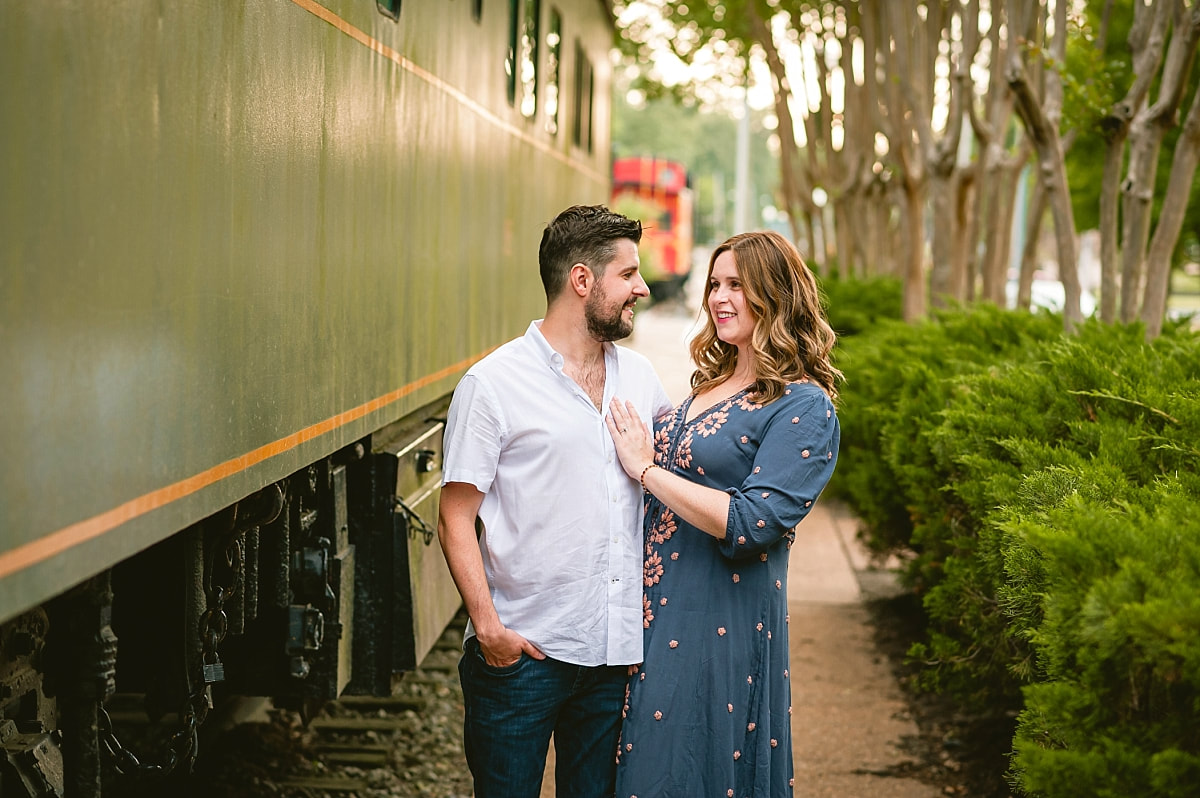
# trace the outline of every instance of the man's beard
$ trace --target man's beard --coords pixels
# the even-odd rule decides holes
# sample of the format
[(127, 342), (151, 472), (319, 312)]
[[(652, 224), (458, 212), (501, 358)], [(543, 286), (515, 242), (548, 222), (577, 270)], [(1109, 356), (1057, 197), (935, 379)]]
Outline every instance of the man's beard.
[(585, 305), (585, 316), (588, 332), (596, 340), (602, 342), (616, 341), (628, 337), (633, 331), (633, 319), (627, 321), (623, 318), (624, 304), (619, 305), (612, 315), (608, 315), (605, 308), (608, 298), (606, 294), (596, 292), (589, 297)]

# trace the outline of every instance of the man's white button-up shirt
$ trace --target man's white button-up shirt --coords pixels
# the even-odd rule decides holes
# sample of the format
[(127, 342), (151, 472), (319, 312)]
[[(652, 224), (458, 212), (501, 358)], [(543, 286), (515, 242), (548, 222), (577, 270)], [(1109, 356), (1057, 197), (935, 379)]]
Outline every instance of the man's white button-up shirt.
[(470, 483), (484, 494), (479, 513), (485, 528), (479, 542), (490, 593), (500, 621), (556, 660), (584, 666), (632, 664), (642, 661), (643, 615), (643, 499), (640, 485), (624, 473), (603, 418), (613, 397), (633, 402), (647, 426), (671, 404), (649, 361), (638, 353), (610, 343), (604, 345), (606, 376), (601, 413), (582, 389), (563, 372), (564, 359), (548, 344), (535, 320), (523, 337), (510, 341), (472, 367), (455, 390), (445, 432), (443, 482)]

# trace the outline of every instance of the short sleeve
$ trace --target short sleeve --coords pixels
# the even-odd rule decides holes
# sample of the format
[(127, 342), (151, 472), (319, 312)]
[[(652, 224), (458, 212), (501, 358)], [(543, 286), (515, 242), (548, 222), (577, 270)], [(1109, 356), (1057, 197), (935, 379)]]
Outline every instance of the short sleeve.
[(672, 402), (652, 364), (645, 356), (624, 347), (617, 347), (620, 357), (621, 380), (618, 386), (616, 395), (621, 398), (632, 400), (639, 410), (645, 414), (642, 419), (647, 425), (652, 425), (654, 420), (673, 409)]
[(836, 463), (841, 429), (833, 405), (823, 392), (813, 386), (795, 399), (790, 394), (778, 400), (781, 404), (766, 422), (751, 471), (738, 489), (732, 489), (725, 538), (718, 543), (725, 557), (738, 558), (756, 556), (780, 540), (808, 514), (833, 472)]
[(651, 423), (664, 414), (673, 411), (673, 405), (666, 391), (656, 373), (653, 377), (655, 383), (654, 388), (654, 395), (652, 401), (652, 410), (650, 415)]
[(497, 397), (480, 376), (468, 373), (456, 388), (448, 411), (443, 446), (443, 469), (442, 484), (460, 482), (474, 485), (480, 492), (487, 493), (496, 475), (505, 429)]

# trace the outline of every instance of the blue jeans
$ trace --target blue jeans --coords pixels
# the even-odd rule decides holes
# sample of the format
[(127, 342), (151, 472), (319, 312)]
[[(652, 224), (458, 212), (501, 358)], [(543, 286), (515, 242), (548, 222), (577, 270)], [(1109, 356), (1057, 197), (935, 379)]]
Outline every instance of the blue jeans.
[(610, 798), (615, 792), (615, 758), (628, 672), (628, 666), (580, 667), (552, 659), (537, 660), (523, 654), (515, 664), (499, 669), (486, 664), (475, 637), (468, 638), (459, 666), (465, 708), (464, 747), (477, 798), (539, 798), (550, 738), (554, 736), (556, 757), (555, 781), (558, 798)]

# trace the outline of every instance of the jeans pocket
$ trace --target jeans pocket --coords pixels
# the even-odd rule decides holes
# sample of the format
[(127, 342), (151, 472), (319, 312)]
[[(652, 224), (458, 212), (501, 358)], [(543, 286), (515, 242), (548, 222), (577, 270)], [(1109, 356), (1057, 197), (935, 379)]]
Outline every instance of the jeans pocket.
[(509, 665), (498, 667), (488, 664), (480, 652), (478, 661), (483, 671), (487, 674), (499, 677), (509, 676), (515, 674), (525, 663), (528, 658), (526, 654), (522, 652), (517, 661)]
[(472, 638), (468, 645), (468, 653), (483, 674), (496, 677), (505, 677), (516, 673), (529, 658), (523, 650), (516, 661), (508, 665), (498, 667), (490, 665), (486, 660), (476, 639)]

